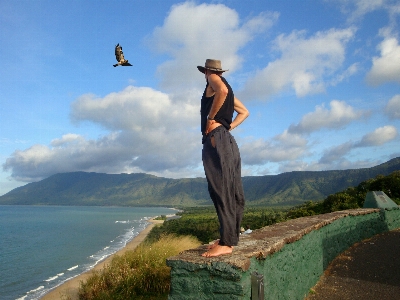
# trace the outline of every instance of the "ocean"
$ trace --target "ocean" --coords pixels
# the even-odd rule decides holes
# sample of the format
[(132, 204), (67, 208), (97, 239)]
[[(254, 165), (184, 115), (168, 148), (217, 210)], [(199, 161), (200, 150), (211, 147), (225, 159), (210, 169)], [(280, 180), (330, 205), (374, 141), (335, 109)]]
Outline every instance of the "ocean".
[(0, 300), (25, 300), (38, 299), (51, 289), (76, 276), (92, 268), (99, 262), (122, 248), (150, 223), (147, 222), (151, 217), (174, 214), (176, 211), (166, 208), (138, 207), (80, 207), (58, 206), (0, 206)]

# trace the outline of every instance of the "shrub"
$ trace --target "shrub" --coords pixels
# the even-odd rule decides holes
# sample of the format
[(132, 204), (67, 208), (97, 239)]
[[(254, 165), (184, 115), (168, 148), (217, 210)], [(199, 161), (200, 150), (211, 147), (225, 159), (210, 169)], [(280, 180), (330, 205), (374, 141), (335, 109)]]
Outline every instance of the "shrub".
[(303, 204), (294, 207), (289, 210), (286, 216), (287, 218), (292, 219), (309, 216), (321, 214), (323, 212), (323, 208), (324, 202), (318, 202), (308, 201)]
[(177, 219), (170, 220), (165, 222), (160, 226), (155, 226), (151, 231), (146, 238), (146, 241), (152, 242), (156, 241), (163, 235), (169, 234), (173, 234), (179, 236), (183, 236), (190, 235), (195, 236), (198, 240), (204, 244), (216, 239), (219, 238), (219, 225), (217, 217), (215, 212), (205, 212), (201, 211), (196, 213), (190, 212), (187, 214), (183, 214), (181, 218)]
[(392, 200), (398, 204), (400, 204), (400, 171), (395, 171), (386, 176), (380, 175), (373, 179), (369, 179), (360, 183), (357, 187), (350, 187), (345, 190), (328, 196), (324, 201), (316, 202), (309, 201), (304, 203), (289, 210), (287, 214), (287, 218), (295, 218), (342, 210), (359, 208), (363, 207), (366, 195), (368, 191), (384, 191)]

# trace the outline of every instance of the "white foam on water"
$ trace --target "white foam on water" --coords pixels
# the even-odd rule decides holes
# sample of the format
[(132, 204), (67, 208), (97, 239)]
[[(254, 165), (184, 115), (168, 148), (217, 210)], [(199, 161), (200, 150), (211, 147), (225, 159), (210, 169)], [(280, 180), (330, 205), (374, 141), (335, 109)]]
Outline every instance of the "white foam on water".
[(39, 287), (28, 292), (27, 294), (34, 293), (36, 292), (44, 289), (44, 286), (39, 286)]
[[(27, 294), (21, 297), (16, 299), (17, 300), (24, 300), (32, 294), (38, 293), (40, 291), (44, 290), (45, 287), (43, 286), (39, 286), (38, 288), (30, 290), (30, 291), (26, 293)], [(39, 299), (37, 298), (31, 298), (34, 299)]]
[(51, 277), (45, 280), (47, 282), (53, 281), (54, 280), (58, 278), (59, 276), (56, 275), (56, 276)]
[(110, 241), (110, 244), (101, 250), (96, 253), (89, 256), (94, 262), (91, 264), (87, 265), (85, 269), (89, 270), (96, 266), (99, 263), (111, 255), (115, 253), (124, 247), (143, 230), (147, 227), (148, 223), (147, 219), (148, 220), (152, 218), (148, 217), (144, 217), (139, 220), (131, 221), (115, 221), (115, 223), (120, 223), (136, 225), (126, 229), (125, 233), (115, 238), (114, 240)]
[(100, 262), (109, 256), (110, 255), (104, 255), (100, 257), (93, 263), (95, 264), (90, 265), (88, 268), (88, 269), (92, 269), (94, 267)]
[(66, 270), (71, 271), (79, 267), (79, 265), (77, 265), (70, 268)]

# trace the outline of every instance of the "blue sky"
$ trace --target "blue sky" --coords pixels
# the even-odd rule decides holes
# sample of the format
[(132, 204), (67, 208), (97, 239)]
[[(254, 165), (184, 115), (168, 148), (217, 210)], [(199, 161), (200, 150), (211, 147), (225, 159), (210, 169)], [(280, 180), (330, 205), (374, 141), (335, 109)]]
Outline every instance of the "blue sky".
[[(199, 105), (205, 85), (204, 76), (195, 68), (209, 58), (220, 59), (236, 95), (250, 111), (250, 117), (232, 133), (239, 143), (244, 176), (277, 174), (290, 171), (346, 169), (372, 167), (400, 155), (400, 2), (391, 0), (217, 1), (80, 1), (34, 1), (6, 0), (0, 2), (0, 119), (0, 195), (27, 183), (40, 180), (56, 173), (79, 171), (113, 173), (131, 173), (142, 172), (170, 178), (203, 177)], [(118, 42), (122, 45), (125, 57), (134, 66), (112, 68), (115, 62), (114, 47)]]

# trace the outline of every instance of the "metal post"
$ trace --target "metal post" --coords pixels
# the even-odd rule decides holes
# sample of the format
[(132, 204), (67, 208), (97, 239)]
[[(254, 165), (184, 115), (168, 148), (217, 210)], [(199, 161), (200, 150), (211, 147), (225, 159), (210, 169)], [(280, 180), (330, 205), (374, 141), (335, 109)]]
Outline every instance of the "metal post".
[(264, 279), (263, 275), (255, 271), (251, 275), (251, 300), (264, 300)]

